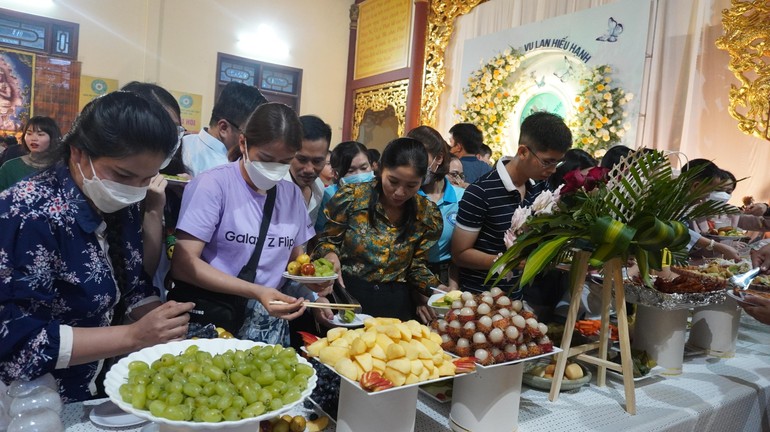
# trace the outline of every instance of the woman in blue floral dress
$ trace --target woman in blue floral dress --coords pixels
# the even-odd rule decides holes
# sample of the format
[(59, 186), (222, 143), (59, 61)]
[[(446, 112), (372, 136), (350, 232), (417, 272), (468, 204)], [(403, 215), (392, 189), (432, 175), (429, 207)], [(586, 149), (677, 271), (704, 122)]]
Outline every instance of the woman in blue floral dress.
[[(144, 198), (149, 182), (172, 151), (178, 139), (176, 126), (166, 111), (157, 103), (126, 92), (115, 92), (102, 97), (87, 105), (64, 140), (62, 159), (50, 168), (20, 182), (0, 194), (0, 365), (0, 379), (7, 383), (16, 380), (29, 380), (50, 372), (57, 379), (64, 402), (88, 399), (95, 394), (95, 379), (105, 359), (185, 336), (192, 303), (161, 303), (157, 292), (143, 271), (142, 221), (139, 202)], [(129, 325), (112, 325), (125, 319)]]

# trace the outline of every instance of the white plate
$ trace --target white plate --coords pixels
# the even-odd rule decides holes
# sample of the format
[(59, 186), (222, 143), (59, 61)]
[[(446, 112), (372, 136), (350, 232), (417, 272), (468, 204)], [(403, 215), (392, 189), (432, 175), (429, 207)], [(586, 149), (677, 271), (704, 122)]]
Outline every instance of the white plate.
[(347, 323), (341, 320), (338, 314), (334, 314), (334, 316), (331, 321), (334, 325), (342, 327), (353, 328), (360, 327), (364, 325), (364, 320), (372, 317), (371, 315), (363, 314), (356, 314), (354, 319), (351, 323)]
[(282, 277), (293, 280), (302, 283), (317, 283), (331, 281), (336, 280), (338, 276), (335, 274), (328, 276), (312, 276), (292, 275), (285, 271), (284, 271)]
[(726, 293), (729, 297), (731, 297), (740, 303), (747, 304), (753, 304), (745, 300), (744, 295), (745, 295), (743, 291), (740, 291), (737, 295), (732, 289), (728, 289), (727, 288)]
[[(112, 401), (122, 409), (127, 412), (137, 416), (163, 425), (170, 430), (205, 430), (205, 431), (252, 428), (256, 430), (261, 420), (277, 417), (301, 403), (311, 394), (317, 383), (317, 377), (315, 373), (308, 379), (308, 386), (301, 394), (300, 399), (277, 410), (267, 412), (260, 416), (236, 421), (224, 421), (217, 423), (211, 423), (180, 421), (174, 421), (154, 416), (148, 411), (135, 409), (132, 405), (123, 401), (119, 392), (119, 387), (127, 382), (128, 370), (128, 364), (136, 360), (144, 361), (149, 364), (158, 359), (164, 354), (169, 353), (175, 355), (181, 354), (184, 350), (193, 345), (197, 345), (199, 350), (215, 354), (223, 353), (229, 350), (246, 350), (256, 346), (263, 346), (267, 344), (247, 340), (231, 339), (196, 339), (165, 343), (146, 348), (124, 357), (107, 372), (104, 383), (105, 391)], [(307, 360), (298, 355), (298, 362), (313, 367)]]
[[(449, 396), (445, 393), (453, 391), (453, 381), (444, 381), (438, 383), (423, 385), (419, 386), (419, 391), (425, 395), (429, 398), (437, 402), (442, 403), (446, 403), (452, 400), (451, 392)], [(439, 398), (438, 395), (442, 395), (445, 397), (443, 399)]]
[[(582, 364), (577, 363), (583, 371), (584, 376), (578, 379), (572, 380), (562, 378), (560, 391), (567, 391), (581, 388), (581, 387), (590, 382), (592, 378), (592, 374), (590, 370)], [(522, 377), (522, 383), (532, 388), (546, 391), (550, 391), (553, 380), (550, 378), (546, 378), (529, 374), (530, 373), (525, 372)], [(540, 362), (536, 364), (546, 365), (550, 362)]]
[(107, 401), (94, 407), (89, 414), (89, 418), (95, 425), (99, 426), (116, 428), (119, 427), (130, 427), (145, 423), (149, 420), (125, 412), (121, 408), (111, 401)]
[(442, 307), (440, 306), (433, 306), (433, 303), (446, 295), (446, 293), (437, 293), (430, 296), (427, 304), (438, 314), (442, 315), (446, 313), (450, 310), (449, 306)]
[(168, 184), (175, 184), (184, 185), (190, 182), (190, 179), (186, 179), (170, 178), (165, 175), (162, 176), (167, 180)]
[[(633, 380), (635, 382), (642, 381), (654, 377), (659, 377), (657, 376), (664, 377), (663, 373), (666, 369), (660, 366), (656, 366), (651, 368), (648, 374), (644, 375), (640, 377), (634, 377)], [(622, 373), (615, 371), (616, 370), (607, 369), (607, 373), (613, 377), (622, 381), (623, 377)]]

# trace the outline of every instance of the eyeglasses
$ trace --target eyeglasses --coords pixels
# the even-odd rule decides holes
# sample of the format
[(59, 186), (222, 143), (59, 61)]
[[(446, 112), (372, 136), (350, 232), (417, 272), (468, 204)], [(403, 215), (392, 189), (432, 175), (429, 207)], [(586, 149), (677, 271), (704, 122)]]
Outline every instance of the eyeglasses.
[(560, 160), (548, 162), (543, 161), (535, 152), (531, 147), (527, 146), (526, 147), (530, 152), (533, 155), (543, 168), (550, 168), (557, 167), (561, 166), (564, 162), (564, 159)]
[(455, 171), (451, 171), (447, 174), (455, 178), (464, 179), (464, 173)]

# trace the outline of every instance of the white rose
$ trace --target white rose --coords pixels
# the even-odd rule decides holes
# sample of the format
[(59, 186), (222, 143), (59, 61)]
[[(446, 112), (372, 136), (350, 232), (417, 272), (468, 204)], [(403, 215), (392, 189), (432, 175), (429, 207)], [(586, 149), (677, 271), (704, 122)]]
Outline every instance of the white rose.
[(536, 197), (536, 198), (531, 207), (531, 208), (535, 215), (539, 215), (543, 214), (545, 215), (552, 214), (557, 202), (558, 195), (554, 196), (554, 194), (550, 191), (545, 191)]
[(511, 220), (511, 225), (510, 229), (515, 232), (519, 232), (522, 228), (532, 213), (531, 209), (527, 207), (520, 207), (515, 210)]

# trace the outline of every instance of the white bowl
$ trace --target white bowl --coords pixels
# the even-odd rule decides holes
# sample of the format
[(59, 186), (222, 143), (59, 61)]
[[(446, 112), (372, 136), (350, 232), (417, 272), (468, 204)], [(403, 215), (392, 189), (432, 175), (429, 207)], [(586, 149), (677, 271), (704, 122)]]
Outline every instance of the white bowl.
[[(157, 345), (140, 350), (123, 358), (108, 371), (105, 378), (105, 391), (113, 402), (125, 411), (140, 417), (162, 425), (167, 430), (185, 430), (252, 431), (257, 430), (259, 421), (276, 417), (290, 410), (296, 405), (301, 403), (311, 394), (317, 383), (317, 377), (315, 371), (308, 381), (308, 386), (301, 394), (300, 399), (277, 410), (267, 412), (262, 415), (256, 417), (234, 421), (225, 421), (214, 423), (183, 421), (175, 421), (154, 416), (149, 411), (136, 409), (129, 403), (122, 400), (119, 391), (120, 386), (128, 381), (128, 364), (136, 360), (143, 361), (149, 364), (158, 359), (165, 353), (176, 355), (183, 353), (189, 346), (197, 345), (199, 350), (215, 354), (223, 353), (229, 350), (246, 350), (256, 346), (263, 346), (267, 344), (247, 340), (231, 339), (198, 339), (180, 341)], [(298, 356), (299, 363), (313, 367), (306, 359)]]
[(450, 306), (433, 306), (433, 302), (437, 301), (446, 295), (446, 293), (436, 293), (429, 297), (427, 304), (435, 311), (437, 315), (444, 315), (450, 310)]

